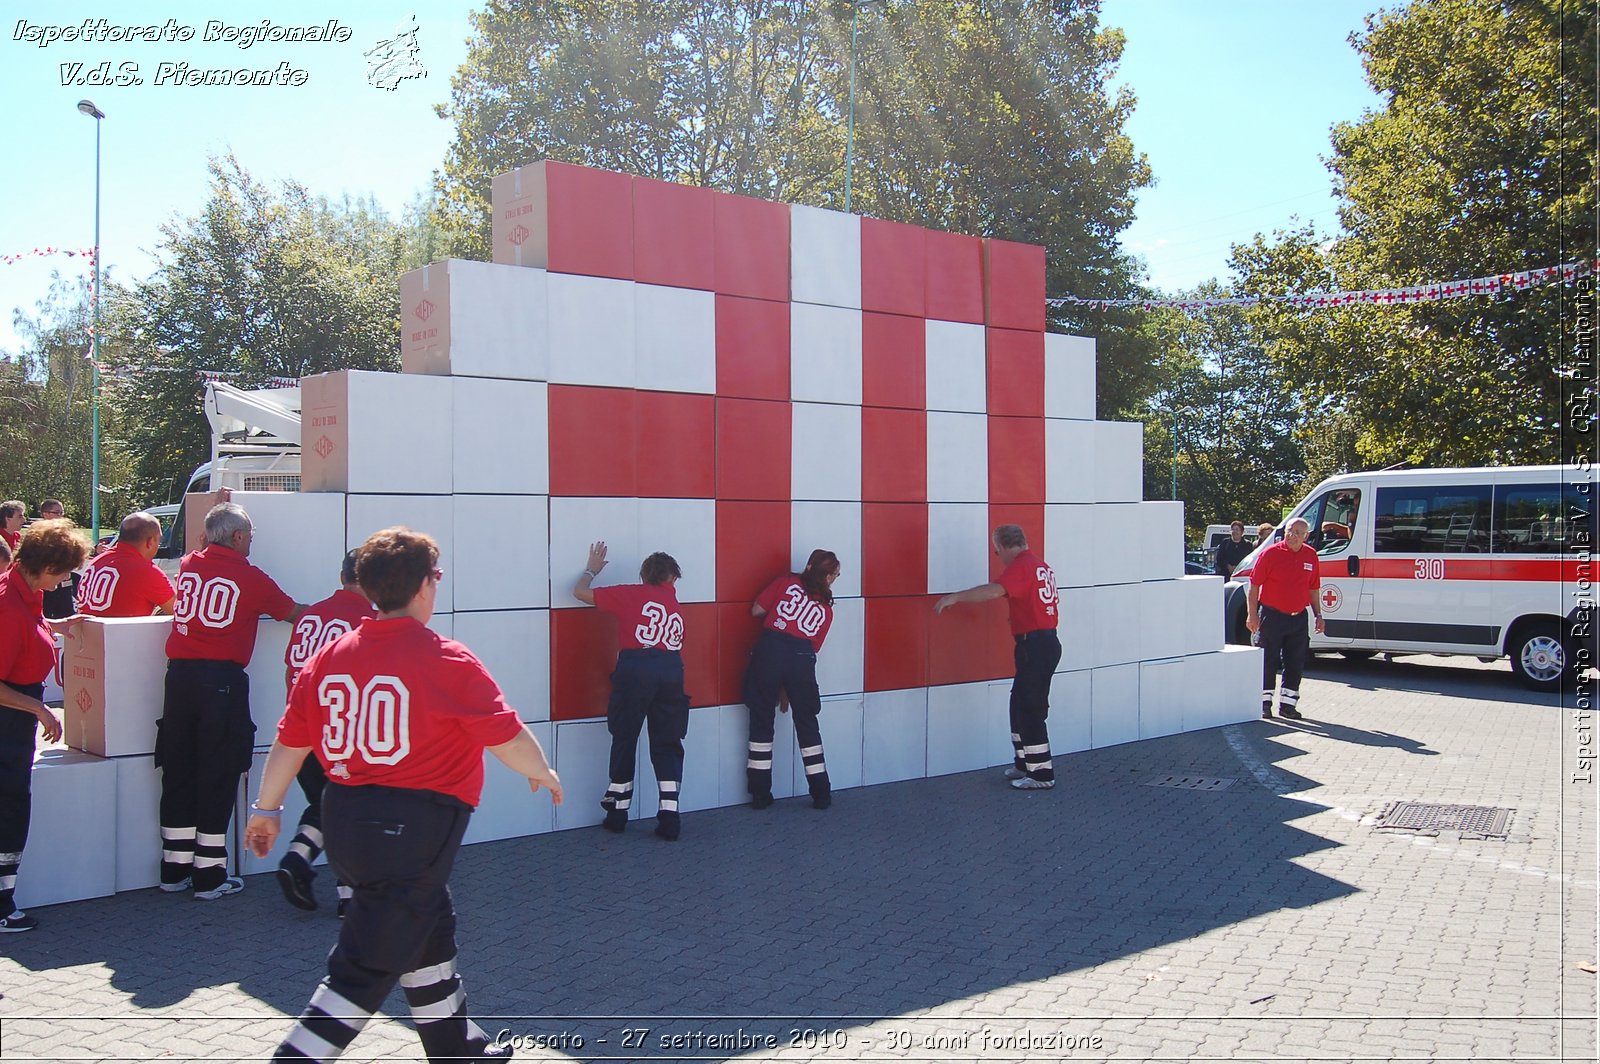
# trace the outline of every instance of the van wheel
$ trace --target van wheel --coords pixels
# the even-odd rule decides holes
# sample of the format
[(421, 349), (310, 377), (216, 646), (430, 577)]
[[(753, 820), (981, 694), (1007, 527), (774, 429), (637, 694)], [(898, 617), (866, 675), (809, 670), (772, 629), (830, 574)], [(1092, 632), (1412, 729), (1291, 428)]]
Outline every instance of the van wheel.
[(1539, 623), (1522, 628), (1510, 650), (1510, 659), (1513, 672), (1524, 685), (1540, 691), (1558, 691), (1563, 675), (1568, 671), (1569, 654), (1556, 624), (1550, 623)]
[(1374, 650), (1358, 649), (1343, 649), (1338, 652), (1345, 658), (1354, 661), (1365, 661), (1374, 657), (1378, 653)]

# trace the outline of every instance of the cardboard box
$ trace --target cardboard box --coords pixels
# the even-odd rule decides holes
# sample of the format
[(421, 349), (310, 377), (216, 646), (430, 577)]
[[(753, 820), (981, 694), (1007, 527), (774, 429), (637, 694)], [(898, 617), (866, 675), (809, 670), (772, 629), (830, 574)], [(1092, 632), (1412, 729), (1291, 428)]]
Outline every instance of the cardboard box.
[(862, 312), (855, 309), (799, 303), (794, 303), (790, 311), (790, 398), (794, 400), (860, 406), (862, 398)]
[(623, 278), (631, 278), (634, 262), (633, 193), (631, 176), (572, 164), (543, 160), (494, 177), (491, 190), (493, 262), (517, 266), (544, 268), (554, 272)]
[(928, 688), (918, 688), (872, 692), (863, 695), (863, 750), (864, 784), (869, 785), (925, 777), (927, 772)]
[(932, 776), (977, 770), (988, 766), (991, 750), (991, 717), (988, 711), (989, 681), (935, 687), (928, 689), (927, 742), (927, 775)]
[(1184, 730), (1183, 711), (1186, 699), (1185, 684), (1187, 674), (1183, 658), (1140, 662), (1139, 690), (1138, 737), (1144, 739), (1176, 734)]
[(450, 258), (404, 274), (400, 277), (401, 355), (403, 373), (545, 381), (549, 372), (546, 271)]
[(927, 426), (928, 452), (927, 482), (929, 502), (969, 502), (986, 503), (989, 497), (988, 474), (988, 419), (982, 414), (929, 412)]
[(926, 322), (925, 339), (927, 410), (985, 413), (987, 397), (987, 353), (985, 330), (979, 325), (930, 320)]
[(549, 389), (545, 383), (457, 377), (454, 382), (453, 485), (454, 493), (543, 495), (549, 493)]
[(1137, 740), (1139, 736), (1139, 700), (1140, 666), (1136, 663), (1090, 669), (1091, 718), (1090, 733), (1093, 748), (1097, 749)]
[(791, 497), (794, 501), (859, 501), (861, 496), (862, 442), (862, 416), (859, 406), (796, 402), (792, 404)]
[(157, 722), (162, 714), (166, 665), (165, 644), (173, 626), (171, 617), (86, 619), (65, 639), (64, 666), (66, 684), (62, 715), (67, 746), (106, 758), (153, 753)]
[(452, 409), (452, 381), (444, 377), (343, 370), (302, 378), (302, 490), (372, 493), (447, 494), (453, 490)]

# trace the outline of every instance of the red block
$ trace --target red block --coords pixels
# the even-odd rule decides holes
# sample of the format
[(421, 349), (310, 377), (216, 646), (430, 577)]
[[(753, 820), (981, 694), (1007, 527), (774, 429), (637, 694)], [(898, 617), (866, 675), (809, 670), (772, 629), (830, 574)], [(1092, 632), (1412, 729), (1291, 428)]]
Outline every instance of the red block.
[(1045, 435), (1043, 418), (992, 417), (988, 417), (988, 446), (989, 498), (992, 503), (1027, 503), (1042, 504), (1045, 500)]
[(989, 238), (985, 243), (986, 321), (989, 326), (1042, 332), (1045, 328), (1046, 269), (1045, 248)]
[(926, 503), (867, 503), (862, 507), (862, 579), (863, 595), (871, 597), (926, 595), (928, 582), (928, 508)]
[(552, 672), (551, 693), (551, 720), (562, 721), (604, 716), (610, 692), (610, 675), (615, 666), (618, 650), (617, 624), (614, 618), (593, 608), (551, 610), (550, 659)]
[(984, 322), (983, 243), (981, 238), (929, 230), (926, 235), (925, 317), (932, 319), (980, 324)]
[(788, 401), (790, 393), (790, 356), (791, 328), (789, 303), (720, 295), (715, 296), (715, 334), (718, 396)]
[(1045, 372), (1044, 333), (991, 328), (986, 330), (988, 414), (994, 415), (1028, 417), (1044, 417)]
[(717, 192), (714, 196), (715, 275), (717, 293), (788, 302), (790, 298), (789, 270), (790, 266), (789, 205)]
[(713, 290), (715, 277), (714, 238), (714, 193), (711, 189), (644, 178), (633, 178), (634, 277), (638, 282), (705, 290)]
[(928, 684), (929, 630), (935, 599), (924, 595), (910, 597), (870, 598), (866, 601), (864, 656), (865, 691), (881, 691), (924, 687)]
[(711, 395), (636, 391), (636, 458), (638, 494), (644, 497), (677, 498), (714, 498), (716, 476), (715, 445), (715, 400)]
[(777, 574), (790, 570), (790, 501), (780, 502), (718, 501), (716, 505), (716, 597), (720, 603), (750, 603)]
[(719, 658), (719, 607), (713, 603), (680, 603), (680, 611), (684, 620), (684, 637), (681, 651), (685, 672), (684, 686), (692, 707), (720, 705)]
[(863, 312), (862, 317), (863, 405), (868, 406), (907, 408), (920, 411), (926, 410), (926, 322), (920, 317)]
[[(1032, 551), (1049, 563), (1051, 560), (1045, 539), (1045, 508), (1043, 504), (999, 503), (990, 503), (988, 509), (990, 530), (1005, 524), (1015, 524), (1022, 528)], [(1003, 567), (991, 550), (990, 557), (990, 580), (997, 579)], [(1090, 544), (1066, 544), (1064, 549), (1090, 550)]]
[(761, 621), (751, 616), (749, 601), (721, 603), (717, 605), (719, 629), (719, 670), (718, 705), (737, 705), (743, 703), (743, 680), (749, 661), (750, 652), (761, 632)]
[(864, 217), (861, 222), (861, 243), (862, 309), (920, 317), (925, 313), (926, 230), (920, 227)]
[(980, 603), (963, 603), (931, 617), (929, 623), (929, 685), (967, 683), (1007, 678), (1013, 675), (1014, 665), (1013, 651), (1014, 641), (1010, 633), (1007, 602), (1003, 598)]
[(715, 402), (716, 418), (716, 498), (734, 500), (770, 500), (788, 502), (791, 498), (792, 407), (786, 402), (717, 398)]
[(558, 385), (548, 387), (549, 415), (550, 495), (558, 496), (634, 497), (637, 493), (635, 454), (635, 392), (631, 390)]
[(634, 244), (632, 178), (624, 174), (546, 160), (497, 176), (493, 182), (493, 261), (546, 268), (553, 272), (631, 279), (634, 265)]
[(902, 502), (927, 503), (927, 413), (922, 410), (863, 407), (862, 412), (862, 500), (868, 502)]

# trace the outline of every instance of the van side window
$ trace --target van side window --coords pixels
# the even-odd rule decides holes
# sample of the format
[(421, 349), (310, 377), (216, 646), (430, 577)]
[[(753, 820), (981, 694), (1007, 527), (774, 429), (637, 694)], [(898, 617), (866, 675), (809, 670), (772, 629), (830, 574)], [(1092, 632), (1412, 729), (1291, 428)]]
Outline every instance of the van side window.
[(1307, 541), (1320, 555), (1336, 554), (1346, 549), (1352, 538), (1361, 506), (1361, 491), (1357, 488), (1340, 488), (1329, 492), (1316, 500), (1300, 514), (1311, 525)]
[(1517, 554), (1555, 553), (1564, 549), (1566, 524), (1562, 510), (1562, 492), (1559, 484), (1501, 485), (1495, 491), (1494, 551), (1498, 553)]
[(1489, 486), (1464, 485), (1379, 488), (1376, 493), (1374, 552), (1383, 554), (1487, 553), (1490, 545), (1491, 490)]

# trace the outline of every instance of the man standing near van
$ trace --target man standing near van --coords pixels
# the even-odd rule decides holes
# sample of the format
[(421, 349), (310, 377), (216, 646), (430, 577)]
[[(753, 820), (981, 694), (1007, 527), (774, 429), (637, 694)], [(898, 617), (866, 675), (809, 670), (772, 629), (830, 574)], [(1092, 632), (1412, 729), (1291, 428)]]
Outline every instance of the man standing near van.
[(1215, 571), (1226, 580), (1231, 578), (1233, 571), (1244, 558), (1255, 548), (1243, 538), (1244, 527), (1242, 521), (1236, 520), (1230, 524), (1230, 538), (1217, 546), (1215, 554)]
[(1284, 540), (1266, 549), (1255, 561), (1247, 593), (1247, 629), (1261, 634), (1259, 642), (1264, 652), (1263, 718), (1271, 718), (1280, 657), (1283, 676), (1278, 713), (1289, 720), (1303, 718), (1297, 708), (1299, 683), (1309, 650), (1309, 636), (1305, 615), (1308, 605), (1315, 617), (1315, 629), (1320, 635), (1325, 627), (1317, 593), (1320, 589), (1319, 562), (1316, 552), (1305, 545), (1310, 523), (1298, 516), (1287, 524)]

